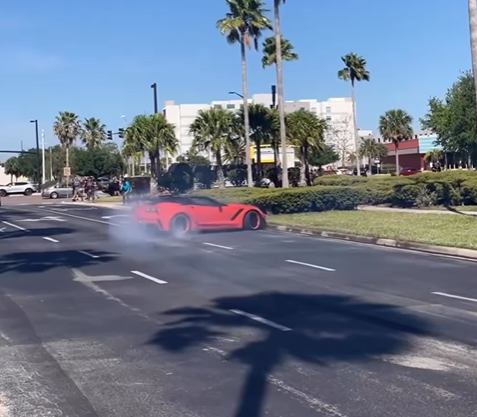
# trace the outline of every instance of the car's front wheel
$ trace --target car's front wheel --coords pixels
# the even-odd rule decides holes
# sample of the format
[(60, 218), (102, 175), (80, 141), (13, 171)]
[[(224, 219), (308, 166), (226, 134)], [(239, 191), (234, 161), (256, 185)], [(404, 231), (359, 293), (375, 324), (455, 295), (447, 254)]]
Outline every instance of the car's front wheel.
[(25, 190), (24, 193), (25, 196), (29, 196), (33, 194), (33, 190), (29, 188)]
[(184, 236), (191, 231), (191, 222), (188, 216), (187, 216), (183, 214), (179, 214), (174, 217), (171, 222), (169, 230), (172, 235), (179, 238)]
[(264, 222), (262, 216), (256, 211), (252, 210), (247, 213), (246, 214), (244, 218), (244, 225), (243, 225), (245, 230), (258, 230), (262, 228), (264, 224)]
[(50, 198), (53, 199), (57, 199), (59, 196), (57, 192), (53, 192), (50, 194)]
[(4, 190), (0, 190), (0, 197), (5, 197), (7, 196), (7, 192)]

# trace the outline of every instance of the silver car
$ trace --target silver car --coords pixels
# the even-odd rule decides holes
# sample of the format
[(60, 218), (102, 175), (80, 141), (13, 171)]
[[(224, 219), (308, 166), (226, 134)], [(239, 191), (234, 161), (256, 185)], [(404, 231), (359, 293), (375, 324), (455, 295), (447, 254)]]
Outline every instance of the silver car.
[(65, 186), (53, 185), (42, 190), (42, 197), (45, 198), (57, 199), (58, 198), (67, 198), (72, 197), (73, 193), (73, 190), (71, 186)]

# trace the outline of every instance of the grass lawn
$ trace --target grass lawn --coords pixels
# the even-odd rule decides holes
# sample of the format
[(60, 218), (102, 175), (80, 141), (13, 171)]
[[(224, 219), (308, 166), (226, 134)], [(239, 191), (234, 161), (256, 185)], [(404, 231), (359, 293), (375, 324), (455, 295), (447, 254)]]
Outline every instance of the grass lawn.
[[(477, 212), (477, 206), (475, 205), (468, 205), (466, 206), (455, 206), (451, 207), (451, 209), (456, 211), (463, 212), (471, 211), (473, 212)], [(447, 211), (447, 208), (443, 206), (433, 206), (429, 207), (425, 207), (424, 209), (429, 210), (436, 210)]]
[(289, 214), (270, 216), (268, 220), (270, 224), (278, 224), (302, 227), (315, 228), (321, 230), (341, 232), (367, 236), (402, 240), (448, 246), (477, 249), (477, 218), (469, 216), (445, 216), (437, 214), (422, 214), (379, 212), (353, 211), (330, 211), (332, 212)]

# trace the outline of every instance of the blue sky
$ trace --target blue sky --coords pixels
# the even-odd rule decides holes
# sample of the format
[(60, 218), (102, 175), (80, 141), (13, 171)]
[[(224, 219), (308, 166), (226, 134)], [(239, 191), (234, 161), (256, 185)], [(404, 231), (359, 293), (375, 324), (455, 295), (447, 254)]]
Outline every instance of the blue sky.
[[(34, 144), (33, 126), (27, 122), (36, 117), (46, 132), (47, 142), (56, 143), (50, 128), (59, 110), (74, 111), (82, 117), (100, 117), (111, 129), (122, 127), (124, 114), (130, 119), (136, 114), (152, 111), (151, 82), (158, 82), (160, 101), (172, 99), (178, 102), (208, 102), (214, 99), (226, 99), (228, 91), (241, 89), (239, 47), (228, 45), (215, 28), (215, 21), (224, 15), (226, 8), (224, 0), (137, 0), (84, 0), (75, 2), (60, 0), (16, 0), (0, 4), (0, 148), (19, 148), (20, 139), (26, 148)], [(358, 86), (358, 115), (360, 128), (375, 129), (380, 115), (388, 109), (399, 107), (409, 111), (417, 121), (425, 113), (428, 97), (442, 95), (461, 72), (470, 68), (470, 54), (466, 0), (345, 0), (339, 1), (289, 0), (283, 8), (283, 28), (285, 36), (291, 40), (300, 55), (300, 60), (286, 65), (286, 99), (338, 97), (349, 95), (349, 86), (335, 77), (341, 66), (340, 57), (351, 50), (367, 58), (372, 81)], [(259, 53), (251, 52), (249, 69), (251, 93), (267, 92), (274, 81), (274, 70), (262, 70)], [(273, 0), (266, 0), (269, 9)]]

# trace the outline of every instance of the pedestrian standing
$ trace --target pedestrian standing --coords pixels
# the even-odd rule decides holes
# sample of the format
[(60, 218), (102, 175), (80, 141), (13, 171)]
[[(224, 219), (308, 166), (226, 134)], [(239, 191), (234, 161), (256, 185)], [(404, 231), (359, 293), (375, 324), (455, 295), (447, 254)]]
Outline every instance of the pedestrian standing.
[(127, 175), (125, 175), (122, 181), (121, 188), (121, 192), (123, 203), (124, 204), (126, 204), (129, 198), (129, 196), (132, 191), (132, 186), (130, 181)]

